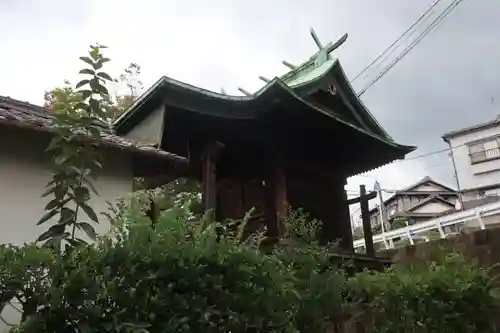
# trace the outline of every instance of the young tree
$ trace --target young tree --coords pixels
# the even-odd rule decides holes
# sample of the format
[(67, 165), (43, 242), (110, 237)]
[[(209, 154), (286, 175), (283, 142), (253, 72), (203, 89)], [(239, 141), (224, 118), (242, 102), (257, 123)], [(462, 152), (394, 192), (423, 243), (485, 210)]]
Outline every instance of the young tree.
[(98, 223), (97, 215), (89, 204), (92, 193), (98, 195), (92, 183), (101, 168), (100, 158), (97, 147), (101, 138), (101, 127), (99, 123), (106, 117), (105, 101), (109, 100), (109, 94), (105, 84), (113, 79), (103, 71), (103, 65), (110, 60), (102, 55), (101, 50), (106, 47), (97, 45), (91, 46), (88, 56), (79, 58), (87, 65), (79, 73), (85, 76), (73, 89), (67, 82), (63, 88), (55, 89), (49, 96), (47, 103), (54, 109), (54, 120), (52, 125), (53, 133), (52, 139), (46, 151), (52, 156), (53, 174), (52, 179), (48, 184), (43, 197), (53, 196), (53, 199), (45, 206), (46, 214), (38, 221), (38, 225), (45, 224), (57, 216), (57, 221), (38, 237), (37, 241), (41, 242), (50, 247), (61, 250), (63, 242), (74, 246), (85, 242), (76, 236), (76, 229), (82, 230), (92, 239), (96, 238), (94, 227), (89, 223), (81, 219), (81, 211), (94, 223)]
[(119, 116), (131, 106), (137, 99), (143, 91), (143, 85), (140, 79), (141, 69), (140, 65), (136, 63), (131, 63), (128, 67), (124, 69), (124, 71), (115, 82), (118, 84), (118, 91), (121, 88), (125, 88), (126, 93), (117, 93), (115, 97), (115, 103), (112, 116), (114, 120)]
[[(131, 106), (140, 95), (143, 89), (143, 85), (140, 79), (141, 67), (136, 63), (131, 63), (128, 67), (124, 69), (123, 73), (119, 75), (118, 79), (113, 79), (114, 87), (117, 92), (112, 96), (110, 95), (104, 96), (101, 102), (103, 108), (106, 112), (106, 121), (111, 121), (115, 119)], [(70, 81), (64, 79), (64, 85), (45, 92), (44, 97), (44, 106), (53, 110), (56, 105), (61, 104), (76, 104), (82, 101), (82, 95), (75, 89)]]

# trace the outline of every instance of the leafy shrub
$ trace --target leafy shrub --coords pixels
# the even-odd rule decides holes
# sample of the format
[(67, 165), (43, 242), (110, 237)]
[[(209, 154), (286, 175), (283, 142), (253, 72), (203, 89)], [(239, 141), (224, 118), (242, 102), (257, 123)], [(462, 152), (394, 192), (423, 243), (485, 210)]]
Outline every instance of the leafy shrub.
[(297, 329), (301, 332), (326, 332), (333, 322), (342, 321), (342, 287), (345, 281), (345, 276), (339, 268), (333, 265), (330, 259), (330, 251), (335, 248), (335, 244), (319, 245), (317, 236), (321, 226), (321, 221), (313, 219), (301, 210), (289, 211), (286, 222), (287, 230), (287, 237), (283, 239), (279, 247), (275, 250), (274, 255), (288, 267), (294, 280), (294, 289), (300, 296), (300, 301), (297, 306), (295, 321)]
[(26, 319), (16, 332), (199, 332), (248, 332), (249, 327), (258, 332), (326, 332), (332, 325), (351, 317), (364, 323), (368, 332), (380, 333), (427, 332), (490, 332), (489, 322), (497, 309), (491, 277), (473, 262), (457, 254), (444, 255), (428, 266), (396, 267), (380, 273), (365, 272), (349, 278), (330, 264), (328, 250), (306, 235), (314, 235), (320, 223), (310, 220), (308, 227), (296, 226), (306, 217), (292, 214), (289, 220), (289, 235), (276, 250), (266, 254), (259, 250), (259, 238), (240, 240), (241, 232), (222, 234), (217, 230), (221, 225), (205, 221), (187, 222), (189, 211), (169, 210), (162, 213), (154, 232), (146, 219), (139, 219), (137, 213), (121, 209), (115, 225), (121, 224), (112, 237), (104, 237), (94, 246), (78, 247), (63, 255), (33, 246), (0, 248), (0, 296), (2, 306), (13, 296), (20, 298)]
[(365, 272), (349, 279), (346, 286), (347, 301), (356, 304), (358, 320), (362, 320), (367, 327), (372, 327), (371, 332), (378, 333), (385, 332), (426, 333), (430, 332), (451, 333), (492, 332), (492, 320), (497, 315), (499, 310), (492, 278), (472, 260), (461, 255), (443, 251), (441, 256), (427, 266), (417, 265), (391, 268), (385, 272), (376, 274)]
[(293, 332), (293, 305), (296, 301), (287, 269), (276, 257), (261, 255), (256, 242), (238, 243), (235, 237), (218, 235), (213, 224), (203, 227), (185, 222), (182, 218), (163, 216), (160, 220), (155, 233), (147, 224), (130, 224), (127, 233), (114, 239), (104, 239), (94, 246), (76, 248), (54, 265), (47, 266), (46, 280), (50, 281), (43, 292), (39, 291), (37, 310), (23, 325), (23, 332), (126, 332), (141, 329), (146, 332), (245, 332), (250, 326), (268, 332)]

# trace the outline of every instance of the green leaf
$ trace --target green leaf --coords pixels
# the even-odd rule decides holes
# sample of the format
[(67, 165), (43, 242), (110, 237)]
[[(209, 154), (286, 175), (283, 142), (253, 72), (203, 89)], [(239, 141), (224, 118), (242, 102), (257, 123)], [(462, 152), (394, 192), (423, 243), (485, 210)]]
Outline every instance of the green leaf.
[[(87, 84), (89, 84), (90, 80), (86, 79), (85, 79), (83, 80), (82, 80), (76, 84), (75, 88), (78, 89)], [(85, 91), (81, 91), (83, 97), (83, 92)], [(84, 96), (83, 98), (85, 98)]]
[[(44, 192), (43, 193), (41, 196), (42, 198), (46, 197), (54, 192), (57, 187), (55, 186), (50, 188), (49, 188)], [(50, 181), (53, 182), (55, 181)], [(50, 184), (49, 185), (50, 187)]]
[(109, 81), (113, 81), (113, 80), (107, 73), (103, 72), (99, 72), (98, 74), (97, 72), (97, 76), (103, 78), (105, 80)]
[(94, 65), (94, 61), (91, 58), (87, 57), (79, 57), (80, 60), (92, 66)]
[(94, 194), (99, 195), (97, 190), (90, 179), (88, 177), (84, 177), (83, 180), (83, 182), (87, 184), (90, 188)]
[(89, 218), (93, 221), (97, 223), (99, 223), (98, 217), (93, 209), (93, 208), (88, 205), (84, 203), (81, 206), (81, 207)]
[(95, 230), (93, 226), (86, 222), (79, 222), (81, 223), (77, 223), (77, 227), (85, 232), (88, 237), (92, 240), (94, 241), (98, 238), (97, 237)]
[(55, 199), (52, 200), (46, 205), (45, 210), (48, 211), (53, 209), (57, 207), (61, 207), (65, 205), (65, 204), (71, 200), (70, 198), (66, 198), (66, 199), (62, 201)]
[(93, 112), (94, 110), (94, 113), (97, 109), (97, 112), (100, 108), (100, 104), (98, 100), (91, 98), (90, 100), (89, 98), (89, 104)]
[(78, 103), (74, 106), (75, 111), (76, 110), (85, 110), (90, 106), (87, 104), (82, 102), (80, 102)]
[(108, 89), (104, 86), (100, 84), (99, 83), (97, 87), (96, 88), (96, 89), (101, 95), (105, 95), (105, 96), (109, 95)]
[(83, 69), (81, 70), (80, 70), (79, 74), (83, 74), (90, 75), (94, 76), (95, 75), (95, 71), (91, 69)]
[(111, 59), (103, 57), (104, 58), (98, 59), (100, 60), (96, 61), (102, 65), (107, 62), (111, 61)]
[(87, 129), (89, 129), (89, 133), (93, 138), (97, 139), (101, 138), (101, 134), (100, 129), (94, 126), (91, 126)]
[(91, 47), (92, 49), (89, 53), (94, 62), (98, 60), (99, 58), (99, 48), (97, 47)]
[(88, 243), (84, 240), (79, 238), (76, 238), (72, 239), (67, 239), (67, 240), (73, 247), (82, 246), (80, 245), (85, 245)]
[(97, 169), (102, 169), (103, 167), (101, 163), (97, 160), (93, 160), (92, 163)]
[(83, 186), (79, 186), (74, 189), (75, 200), (79, 203), (82, 203), (90, 199), (90, 194), (89, 189)]
[(92, 90), (81, 90), (82, 98), (85, 99), (90, 98), (88, 97), (92, 96), (93, 92)]
[(61, 245), (61, 243), (65, 235), (66, 234), (61, 234), (63, 235), (59, 235), (49, 238), (43, 245), (43, 247), (47, 248), (60, 249)]
[(37, 225), (40, 225), (44, 223), (49, 220), (56, 215), (57, 215), (58, 211), (57, 209), (52, 209), (43, 215), (41, 219), (37, 222)]
[(36, 241), (39, 242), (41, 242), (53, 237), (60, 236), (62, 236), (64, 233), (65, 229), (65, 225), (63, 225), (58, 224), (50, 227), (47, 231), (43, 233), (38, 237)]
[(76, 213), (73, 209), (66, 207), (62, 207), (61, 209), (60, 216), (58, 224), (63, 225), (72, 224), (76, 219)]

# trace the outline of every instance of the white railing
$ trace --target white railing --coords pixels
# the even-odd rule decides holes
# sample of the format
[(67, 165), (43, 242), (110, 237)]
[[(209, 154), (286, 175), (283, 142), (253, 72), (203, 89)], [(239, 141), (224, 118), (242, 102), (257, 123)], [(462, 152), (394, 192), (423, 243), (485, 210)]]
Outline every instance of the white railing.
[[(374, 244), (379, 243), (383, 243), (386, 248), (394, 248), (394, 239), (408, 239), (410, 244), (414, 244), (414, 240), (423, 236), (418, 233), (423, 233), (435, 230), (437, 230), (443, 239), (447, 236), (443, 228), (475, 220), (477, 221), (477, 226), (481, 229), (485, 229), (483, 218), (486, 217), (496, 215), (500, 215), (500, 202), (495, 202), (460, 212), (455, 213), (406, 227), (393, 230), (380, 234), (374, 235), (373, 240)], [(365, 242), (363, 238), (358, 240), (354, 241), (354, 249), (365, 247)]]

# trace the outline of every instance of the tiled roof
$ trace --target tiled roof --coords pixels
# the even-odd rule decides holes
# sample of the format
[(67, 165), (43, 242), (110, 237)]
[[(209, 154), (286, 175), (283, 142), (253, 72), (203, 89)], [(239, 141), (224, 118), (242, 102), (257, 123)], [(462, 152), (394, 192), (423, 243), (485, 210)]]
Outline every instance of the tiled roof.
[(478, 124), (468, 127), (449, 132), (443, 135), (442, 137), (446, 143), (449, 139), (453, 137), (470, 133), (478, 131), (489, 128), (495, 127), (500, 125), (500, 116), (495, 119), (490, 121)]
[[(45, 108), (25, 102), (6, 97), (0, 96), (0, 124), (46, 132), (50, 132), (53, 118), (49, 110)], [(187, 160), (182, 157), (145, 144), (134, 141), (115, 135), (111, 129), (103, 128), (101, 143), (103, 146), (120, 149), (125, 152), (154, 157), (154, 158), (166, 160), (179, 164), (187, 164)]]

